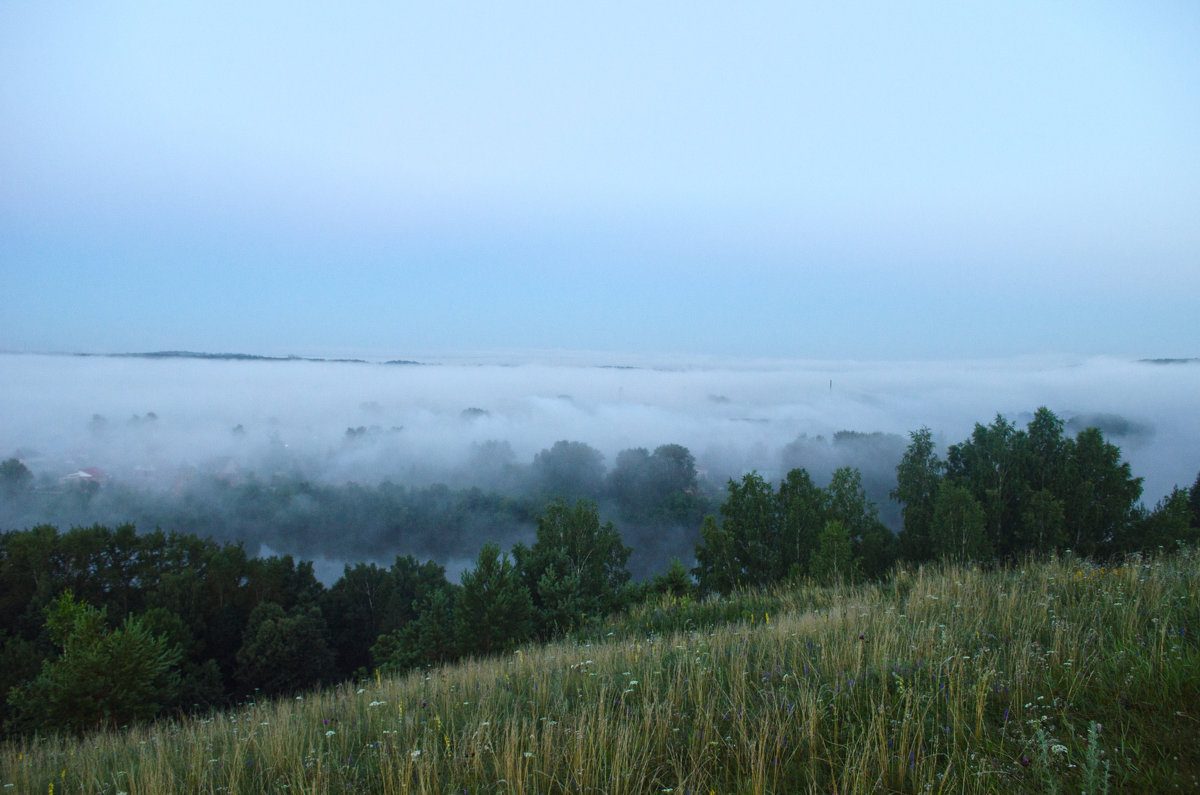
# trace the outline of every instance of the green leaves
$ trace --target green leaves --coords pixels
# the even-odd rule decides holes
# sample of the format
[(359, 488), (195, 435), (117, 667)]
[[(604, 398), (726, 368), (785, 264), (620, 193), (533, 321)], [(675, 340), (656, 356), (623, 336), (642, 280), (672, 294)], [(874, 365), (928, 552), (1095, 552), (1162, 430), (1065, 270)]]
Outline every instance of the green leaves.
[(529, 590), (522, 582), (517, 570), (496, 544), (488, 542), (480, 551), (474, 570), (464, 572), (461, 579), (463, 586), (455, 607), (455, 624), (461, 651), (467, 654), (484, 655), (509, 650), (530, 636), (533, 630), (533, 605)]
[(251, 614), (242, 645), (237, 654), (237, 679), (246, 690), (259, 689), (271, 694), (292, 692), (315, 686), (332, 677), (334, 659), (326, 641), (326, 628), (324, 620), (316, 607), (297, 607), (287, 613), (278, 603), (264, 602), (258, 605)]
[(522, 579), (531, 594), (542, 630), (559, 632), (583, 626), (621, 608), (624, 604), (626, 586), (630, 578), (626, 563), (631, 551), (610, 521), (601, 526), (596, 504), (580, 500), (572, 507), (561, 501), (551, 503), (537, 522), (537, 541), (531, 549), (519, 543), (512, 551)]
[(45, 661), (40, 674), (25, 686), (11, 689), (8, 700), (15, 713), (16, 723), (28, 729), (81, 731), (92, 728), (113, 727), (153, 717), (162, 706), (173, 701), (179, 684), (175, 667), (182, 656), (178, 648), (169, 646), (164, 636), (153, 636), (138, 619), (127, 618), (118, 629), (110, 631), (105, 624), (106, 612), (79, 601), (68, 591), (55, 600), (47, 611), (47, 630), (61, 653), (57, 658)]
[[(702, 590), (728, 593), (737, 587), (758, 586), (802, 576), (856, 577), (865, 570), (872, 576), (882, 576), (892, 564), (895, 552), (892, 534), (879, 520), (877, 509), (866, 495), (859, 470), (847, 467), (836, 470), (827, 489), (816, 486), (802, 467), (790, 471), (775, 494), (765, 480), (755, 472), (745, 475), (741, 482), (729, 481), (726, 501), (721, 507), (723, 522), (718, 526), (715, 517), (707, 517), (701, 530), (701, 541), (696, 550), (697, 566), (693, 571)], [(818, 564), (817, 553), (825, 555)]]

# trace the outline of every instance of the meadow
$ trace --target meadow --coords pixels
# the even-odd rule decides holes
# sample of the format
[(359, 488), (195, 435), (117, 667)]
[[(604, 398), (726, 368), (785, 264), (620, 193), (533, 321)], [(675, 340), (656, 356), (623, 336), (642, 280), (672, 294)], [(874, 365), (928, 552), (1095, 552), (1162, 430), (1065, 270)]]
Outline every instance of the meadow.
[(896, 570), (885, 582), (827, 587), (800, 583), (720, 598), (659, 597), (612, 619), (595, 635), (528, 647), (509, 655), (356, 682), (292, 698), (246, 702), (234, 710), (77, 738), (43, 737), (0, 747), (0, 788), (7, 793), (280, 793), (311, 792), (430, 793), (853, 793), (857, 792), (1036, 793), (1192, 791), (1200, 785), (1200, 554), (1187, 549), (1103, 566), (1068, 555), (996, 570), (948, 564)]

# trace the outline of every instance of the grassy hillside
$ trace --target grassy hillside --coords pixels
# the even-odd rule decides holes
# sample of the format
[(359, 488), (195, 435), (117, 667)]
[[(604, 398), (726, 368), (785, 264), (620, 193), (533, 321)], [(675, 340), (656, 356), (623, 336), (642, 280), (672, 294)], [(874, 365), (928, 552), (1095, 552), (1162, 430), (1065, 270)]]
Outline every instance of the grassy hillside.
[(0, 787), (24, 793), (297, 792), (465, 793), (1068, 792), (1189, 791), (1200, 785), (1200, 554), (1184, 552), (1104, 569), (1070, 557), (997, 572), (951, 567), (899, 573), (885, 584), (827, 589), (804, 585), (703, 602), (666, 598), (613, 621), (603, 638), (530, 647), (506, 658), (469, 662), (394, 679), (376, 679), (290, 700), (246, 705), (231, 713), (74, 740), (48, 739), (0, 750)]

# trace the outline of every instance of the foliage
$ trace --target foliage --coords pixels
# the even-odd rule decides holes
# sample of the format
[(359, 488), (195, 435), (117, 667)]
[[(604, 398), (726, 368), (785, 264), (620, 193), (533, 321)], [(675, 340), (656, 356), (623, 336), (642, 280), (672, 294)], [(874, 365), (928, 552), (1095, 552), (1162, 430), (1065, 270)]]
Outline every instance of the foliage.
[(285, 694), (311, 688), (330, 680), (334, 670), (334, 656), (327, 646), (325, 621), (315, 606), (293, 608), (289, 612), (275, 602), (262, 602), (251, 613), (243, 644), (237, 655), (238, 664), (237, 679), (246, 691), (260, 690), (267, 694)]
[(651, 455), (645, 448), (626, 449), (618, 453), (614, 467), (607, 477), (607, 492), (616, 502), (621, 518), (627, 521), (641, 523), (697, 522), (701, 500), (697, 496), (697, 475), (694, 457), (687, 448), (676, 444), (658, 446)]
[(758, 473), (748, 473), (740, 483), (730, 480), (719, 526), (714, 517), (705, 520), (696, 550), (697, 567), (693, 570), (701, 591), (726, 594), (737, 588), (758, 586), (811, 575), (826, 578), (867, 576), (883, 577), (895, 560), (895, 541), (890, 531), (879, 521), (877, 507), (868, 499), (858, 470), (846, 467), (834, 471), (829, 486), (823, 489), (815, 485), (805, 469), (792, 469), (780, 484), (777, 493)]
[(956, 483), (948, 483), (938, 490), (929, 534), (930, 550), (934, 557), (947, 558), (961, 562), (990, 560), (993, 553), (985, 528), (985, 516), (982, 507), (968, 489)]
[(936, 499), (945, 466), (935, 451), (931, 431), (927, 426), (910, 433), (910, 442), (897, 469), (897, 483), (890, 496), (902, 504), (903, 528), (899, 537), (900, 556), (908, 561), (923, 561), (933, 557), (931, 534)]
[(8, 700), (15, 712), (14, 720), (21, 728), (44, 731), (65, 730), (76, 732), (101, 727), (114, 727), (153, 717), (161, 707), (175, 700), (178, 678), (174, 668), (180, 657), (179, 648), (169, 647), (165, 637), (152, 635), (139, 620), (128, 618), (115, 631), (106, 627), (106, 612), (76, 599), (69, 591), (58, 597), (46, 612), (46, 625), (53, 643), (61, 650), (57, 658), (45, 661), (37, 678), (8, 692)]
[(532, 467), (532, 473), (540, 494), (562, 499), (574, 496), (594, 499), (602, 493), (604, 482), (603, 454), (584, 443), (564, 440), (556, 442), (551, 448), (542, 451), (535, 456)]
[(464, 572), (461, 579), (462, 588), (454, 610), (456, 633), (462, 653), (480, 656), (510, 650), (530, 636), (533, 630), (533, 605), (529, 590), (522, 581), (517, 570), (496, 544), (488, 542), (481, 549), (474, 569)]
[[(1139, 515), (1137, 501), (1141, 495), (1141, 479), (1133, 476), (1119, 449), (1105, 440), (1100, 429), (1082, 428), (1073, 439), (1063, 436), (1064, 423), (1046, 407), (1040, 407), (1024, 429), (1019, 429), (999, 414), (988, 427), (977, 423), (969, 439), (949, 447), (945, 464), (938, 460), (928, 428), (914, 433), (897, 472), (897, 487), (892, 497), (904, 503), (905, 526), (899, 543), (904, 557), (915, 562), (946, 554), (945, 537), (939, 546), (931, 538), (938, 491), (952, 484), (969, 492), (983, 512), (985, 538), (972, 543), (979, 555), (989, 552), (1007, 561), (1031, 551), (1045, 553), (1070, 549), (1082, 555), (1105, 555), (1142, 548), (1132, 534)], [(953, 498), (962, 510), (971, 510), (960, 495)], [(948, 518), (944, 507), (942, 533)]]
[(580, 500), (572, 507), (561, 501), (551, 502), (537, 521), (537, 538), (532, 548), (518, 543), (512, 552), (520, 575), (532, 597), (542, 633), (561, 632), (584, 626), (620, 609), (624, 605), (626, 585), (631, 577), (625, 565), (631, 550), (623, 544), (621, 536), (611, 522), (601, 525), (595, 504)]
[(447, 588), (432, 591), (413, 605), (417, 619), (390, 633), (380, 636), (371, 650), (377, 670), (390, 673), (398, 673), (423, 665), (438, 664), (458, 659), (459, 651), (454, 632), (455, 595)]
[[(888, 582), (819, 588), (805, 583), (737, 593), (732, 599), (657, 599), (600, 628), (599, 637), (523, 647), (519, 653), (399, 676), (375, 678), (293, 699), (260, 699), (212, 715), (64, 743), (44, 738), (0, 748), (0, 783), (17, 792), (150, 792), (533, 792), (559, 789), (586, 792), (905, 792), (1006, 793), (1191, 791), (1200, 772), (1193, 717), (1200, 711), (1200, 640), (1191, 629), (1199, 620), (1200, 565), (1194, 551), (1126, 560), (1114, 569), (1067, 556), (986, 570), (975, 566), (943, 565), (900, 571)], [(660, 613), (674, 616), (680, 629), (638, 630)]]
[(811, 576), (822, 584), (831, 584), (846, 580), (851, 581), (856, 577), (858, 568), (848, 532), (844, 524), (837, 520), (829, 520), (819, 536), (817, 548), (814, 552), (810, 572)]

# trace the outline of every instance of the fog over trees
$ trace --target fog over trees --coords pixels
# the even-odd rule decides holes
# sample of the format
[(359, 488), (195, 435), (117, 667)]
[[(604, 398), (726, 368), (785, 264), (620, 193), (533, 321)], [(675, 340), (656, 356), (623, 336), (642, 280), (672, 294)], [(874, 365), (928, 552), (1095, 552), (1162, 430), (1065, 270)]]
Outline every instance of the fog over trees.
[(178, 531), (247, 544), (249, 553), (288, 553), (315, 560), (323, 581), (336, 580), (345, 562), (388, 564), (397, 554), (435, 560), (456, 575), (491, 541), (505, 548), (535, 540), (535, 517), (550, 499), (596, 501), (602, 521), (613, 521), (633, 550), (628, 564), (636, 579), (654, 575), (676, 557), (689, 565), (704, 517), (726, 499), (725, 484), (752, 471), (771, 483), (802, 467), (816, 486), (826, 487), (839, 469), (853, 468), (882, 525), (895, 534), (903, 525), (895, 473), (915, 428), (930, 427), (929, 450), (945, 459), (950, 443), (971, 433), (976, 420), (1000, 413), (1019, 425), (1031, 420), (1034, 406), (1050, 405), (1071, 435), (1098, 426), (1137, 470), (1151, 505), (1195, 474), (1194, 441), (1200, 433), (1191, 403), (1200, 383), (1196, 362), (1154, 363), (1100, 359), (898, 364), (649, 362), (616, 368), (597, 362), (512, 362), (494, 359), (419, 363), (409, 358), (379, 362), (257, 358), (99, 357), (0, 355), (0, 413), (0, 528), (134, 523), (140, 530)]

